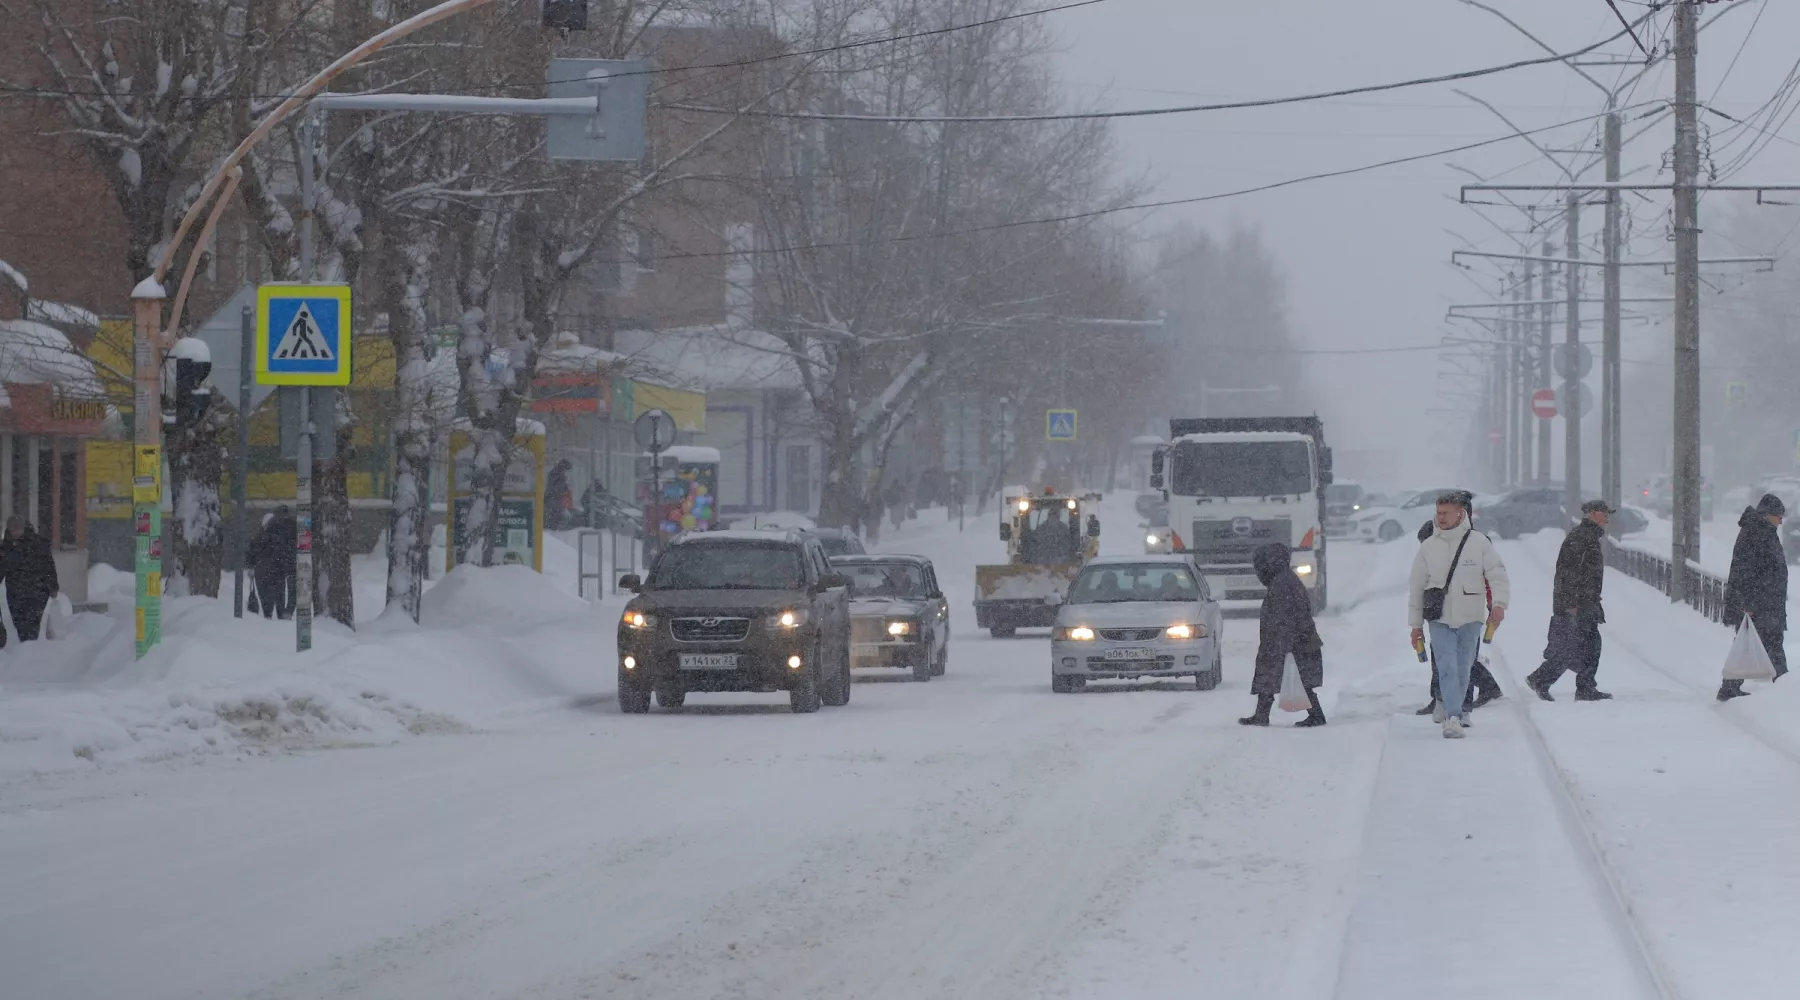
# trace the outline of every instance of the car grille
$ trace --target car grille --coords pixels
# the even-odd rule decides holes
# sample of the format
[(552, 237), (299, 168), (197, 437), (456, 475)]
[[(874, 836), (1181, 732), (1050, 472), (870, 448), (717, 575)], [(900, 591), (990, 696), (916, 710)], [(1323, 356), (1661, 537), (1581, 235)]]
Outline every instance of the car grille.
[(1128, 628), (1100, 629), (1099, 634), (1101, 638), (1112, 641), (1145, 641), (1157, 638), (1162, 632), (1161, 628), (1153, 627), (1149, 628)]
[(676, 640), (687, 642), (725, 642), (741, 640), (747, 637), (750, 623), (749, 618), (735, 617), (680, 617), (671, 620), (671, 633)]
[(890, 637), (887, 632), (888, 619), (879, 617), (852, 618), (851, 638), (853, 643), (878, 643), (888, 641)]
[(1242, 519), (1194, 520), (1189, 549), (1203, 558), (1204, 564), (1210, 567), (1228, 563), (1250, 564), (1252, 554), (1260, 546), (1275, 542), (1291, 547), (1293, 542), (1293, 521), (1286, 519)]
[(1175, 657), (1171, 655), (1159, 655), (1155, 657), (1138, 660), (1109, 660), (1097, 657), (1088, 657), (1086, 663), (1088, 670), (1096, 672), (1117, 672), (1123, 670), (1140, 670), (1144, 669), (1157, 670), (1173, 669), (1175, 665)]

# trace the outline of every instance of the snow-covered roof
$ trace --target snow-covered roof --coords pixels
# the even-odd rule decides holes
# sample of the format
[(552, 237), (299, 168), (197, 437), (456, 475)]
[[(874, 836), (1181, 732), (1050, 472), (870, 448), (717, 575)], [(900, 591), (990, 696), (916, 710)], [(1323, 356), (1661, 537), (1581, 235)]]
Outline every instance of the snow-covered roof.
[(62, 332), (53, 327), (30, 320), (0, 320), (0, 382), (20, 384), (47, 384), (60, 387), (69, 394), (93, 398), (103, 398), (106, 392), (91, 360), (81, 353)]
[(702, 391), (738, 389), (798, 389), (801, 385), (799, 371), (789, 347), (773, 335), (754, 329), (717, 324), (655, 331), (639, 330), (618, 331), (613, 342), (628, 360), (643, 362), (668, 373), (681, 384), (670, 387)]
[(0, 259), (0, 280), (12, 285), (18, 294), (29, 294), (29, 282), (23, 273), (5, 261)]
[(1263, 431), (1239, 431), (1235, 432), (1200, 433), (1185, 435), (1176, 438), (1174, 443), (1216, 443), (1229, 442), (1233, 443), (1254, 442), (1309, 442), (1313, 439), (1308, 435), (1295, 432)]
[(606, 371), (620, 366), (625, 359), (623, 355), (581, 343), (568, 333), (559, 338), (558, 346), (546, 351), (540, 357), (537, 371), (541, 374), (571, 374)]
[(96, 330), (101, 325), (98, 315), (86, 309), (66, 303), (33, 299), (28, 303), (27, 318), (37, 321)]

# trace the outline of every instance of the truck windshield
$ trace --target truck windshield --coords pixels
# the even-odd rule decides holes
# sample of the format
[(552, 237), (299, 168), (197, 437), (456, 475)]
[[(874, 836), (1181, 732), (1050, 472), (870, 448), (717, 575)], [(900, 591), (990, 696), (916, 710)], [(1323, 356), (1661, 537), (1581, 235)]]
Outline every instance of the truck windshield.
[(1241, 441), (1211, 443), (1185, 442), (1177, 445), (1173, 451), (1174, 465), (1171, 492), (1180, 496), (1213, 497), (1250, 497), (1305, 494), (1313, 491), (1310, 449), (1304, 441)]
[(798, 548), (776, 544), (699, 543), (673, 545), (657, 560), (646, 583), (646, 588), (656, 590), (732, 589), (767, 589), (798, 590), (804, 585)]

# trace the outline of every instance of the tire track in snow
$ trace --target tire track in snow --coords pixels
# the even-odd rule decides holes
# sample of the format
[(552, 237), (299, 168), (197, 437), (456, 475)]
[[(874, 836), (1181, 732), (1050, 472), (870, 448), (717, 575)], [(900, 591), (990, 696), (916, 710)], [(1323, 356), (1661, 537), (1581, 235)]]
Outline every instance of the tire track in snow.
[[(1609, 906), (1615, 930), (1627, 942), (1646, 996), (1658, 1000), (1682, 1000), (1668, 965), (1653, 946), (1647, 929), (1637, 915), (1635, 903), (1616, 867), (1608, 857), (1588, 810), (1583, 807), (1576, 782), (1557, 760), (1532, 709), (1522, 695), (1513, 696), (1510, 707), (1521, 722), (1534, 755), (1548, 783), (1556, 789), (1558, 808), (1566, 834)], [(1510, 682), (1509, 689), (1516, 692), (1531, 691), (1521, 675), (1515, 670), (1500, 644), (1490, 645), (1490, 667)], [(1526, 552), (1539, 571), (1544, 569), (1543, 561), (1526, 545), (1511, 545), (1511, 552)]]

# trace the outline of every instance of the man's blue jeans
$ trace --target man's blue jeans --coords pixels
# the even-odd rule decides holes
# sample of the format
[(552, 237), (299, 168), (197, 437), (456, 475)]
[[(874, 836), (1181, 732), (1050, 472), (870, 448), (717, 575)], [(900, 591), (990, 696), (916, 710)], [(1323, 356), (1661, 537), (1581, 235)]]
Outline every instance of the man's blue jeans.
[(1466, 625), (1451, 627), (1438, 622), (1429, 623), (1432, 648), (1437, 666), (1440, 696), (1443, 700), (1445, 717), (1465, 718), (1465, 702), (1473, 666), (1478, 655), (1485, 623), (1478, 621)]

